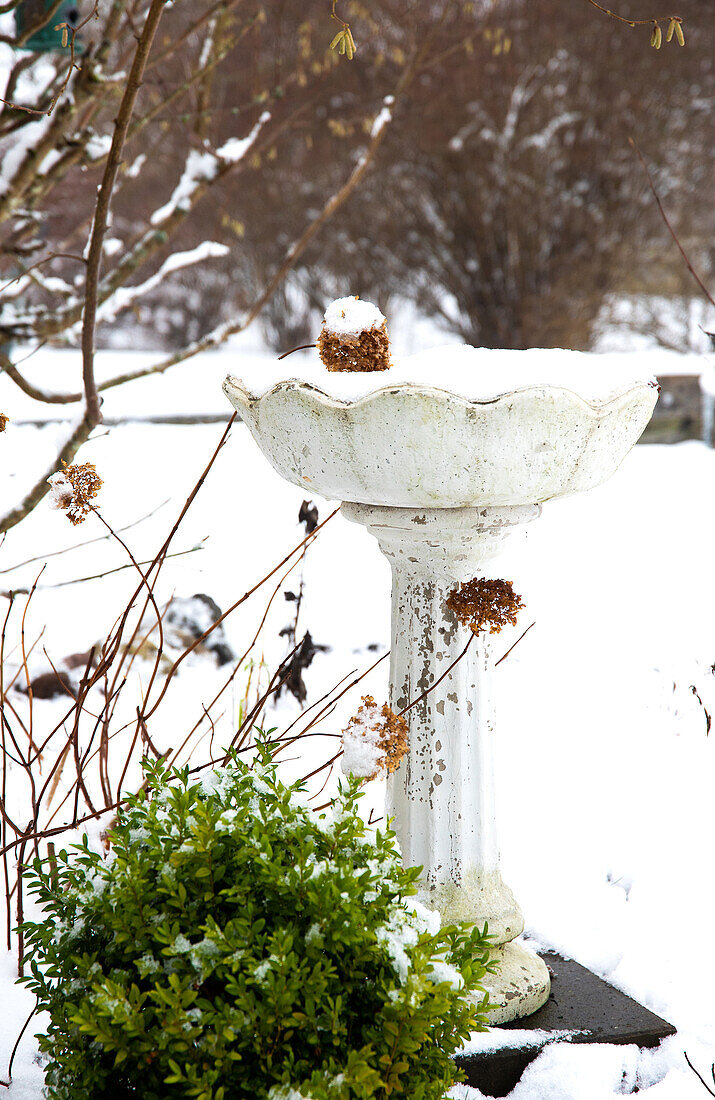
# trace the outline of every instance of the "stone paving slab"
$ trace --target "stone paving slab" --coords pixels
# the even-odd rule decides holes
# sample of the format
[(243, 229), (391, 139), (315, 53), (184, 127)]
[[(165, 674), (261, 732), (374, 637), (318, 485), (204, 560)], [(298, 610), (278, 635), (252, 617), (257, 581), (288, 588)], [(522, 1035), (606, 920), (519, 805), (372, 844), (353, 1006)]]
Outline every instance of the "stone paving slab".
[[(552, 983), (551, 995), (545, 1005), (530, 1016), (499, 1027), (499, 1048), (488, 1052), (471, 1053), (455, 1058), (457, 1063), (465, 1072), (468, 1083), (490, 1097), (505, 1097), (515, 1087), (526, 1067), (549, 1042), (562, 1041), (559, 1033), (570, 1032), (568, 1041), (575, 1043), (635, 1044), (640, 1047), (654, 1047), (663, 1039), (674, 1034), (676, 1028), (574, 961), (553, 953), (543, 952), (542, 957), (551, 971)], [(526, 1031), (539, 1033), (529, 1045), (524, 1045)], [(510, 1030), (516, 1032), (514, 1044), (503, 1045)]]

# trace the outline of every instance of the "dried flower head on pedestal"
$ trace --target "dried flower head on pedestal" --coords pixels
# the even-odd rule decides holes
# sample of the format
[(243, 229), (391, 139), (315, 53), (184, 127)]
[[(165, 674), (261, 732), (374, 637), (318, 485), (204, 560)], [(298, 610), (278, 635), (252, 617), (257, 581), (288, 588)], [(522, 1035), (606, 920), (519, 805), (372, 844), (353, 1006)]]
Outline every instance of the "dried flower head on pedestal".
[(325, 366), (332, 371), (381, 371), (390, 368), (390, 350), (385, 317), (375, 305), (354, 296), (335, 300), (325, 312), (323, 327), (317, 342), (318, 351)]
[(446, 602), (448, 608), (453, 611), (459, 622), (470, 627), (476, 635), (488, 628), (490, 633), (499, 633), (504, 625), (515, 625), (517, 614), (524, 606), (522, 598), (513, 592), (513, 583), (502, 579), (473, 578), (454, 588), (450, 593)]
[(396, 770), (408, 749), (408, 725), (403, 717), (394, 713), (386, 702), (380, 709), (370, 695), (362, 697), (363, 706), (358, 707), (357, 715), (353, 716), (342, 736), (344, 756), (342, 764), (344, 773), (360, 776), (367, 780), (374, 778), (381, 770), (387, 775)]

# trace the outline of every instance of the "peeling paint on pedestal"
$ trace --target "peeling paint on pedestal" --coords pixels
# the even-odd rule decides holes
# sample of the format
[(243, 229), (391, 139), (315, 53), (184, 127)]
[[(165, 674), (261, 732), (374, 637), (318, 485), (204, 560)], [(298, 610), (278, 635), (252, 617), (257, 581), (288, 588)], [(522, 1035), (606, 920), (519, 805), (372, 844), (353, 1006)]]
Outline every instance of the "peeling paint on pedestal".
[[(500, 875), (493, 759), (495, 724), (492, 684), (494, 657), (490, 636), (480, 635), (446, 676), (405, 714), (409, 725), (409, 752), (388, 781), (388, 807), (406, 865), (422, 866), (422, 900), (440, 911), (445, 921), (467, 920), (488, 928), (496, 946), (509, 944), (523, 931), (524, 919), (512, 892)], [(471, 633), (446, 605), (447, 597), (456, 584), (478, 575), (492, 575), (488, 567), (510, 527), (538, 517), (539, 505), (505, 508), (412, 510), (343, 504), (345, 517), (365, 525), (377, 539), (392, 568), (391, 706), (398, 713), (433, 686), (463, 651)], [(548, 975), (537, 959), (525, 983), (534, 1010), (548, 995)], [(509, 978), (509, 999), (502, 989), (501, 1000), (513, 1000), (513, 973)], [(518, 950), (520, 969), (527, 965)]]

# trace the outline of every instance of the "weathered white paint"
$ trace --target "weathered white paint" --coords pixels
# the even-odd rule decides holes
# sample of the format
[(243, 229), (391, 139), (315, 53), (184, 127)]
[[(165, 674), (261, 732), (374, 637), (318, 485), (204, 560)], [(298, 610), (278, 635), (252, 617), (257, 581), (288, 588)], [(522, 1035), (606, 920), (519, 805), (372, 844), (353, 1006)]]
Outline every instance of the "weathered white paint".
[[(286, 379), (259, 395), (231, 376), (223, 387), (274, 468), (288, 480), (314, 493), (343, 501), (342, 514), (370, 529), (392, 566), (391, 699), (398, 712), (432, 686), (463, 651), (470, 634), (446, 608), (446, 597), (456, 583), (478, 575), (500, 575), (491, 563), (510, 527), (537, 518), (542, 501), (598, 485), (612, 474), (644, 430), (658, 397), (651, 384), (629, 384), (621, 394), (600, 403), (587, 402), (561, 386), (536, 385), (487, 402), (467, 399), (440, 389), (403, 382), (390, 386), (380, 374), (374, 392), (353, 401), (338, 401), (305, 382)], [(423, 866), (423, 890), (446, 918), (488, 923), (500, 971), (487, 985), (500, 1008), (492, 1017), (495, 1024), (533, 1013), (548, 997), (549, 979), (545, 964), (516, 939), (524, 927), (521, 911), (500, 873), (493, 771), (494, 714), (491, 687), (493, 648), (490, 639), (481, 636), (436, 688), (409, 710), (410, 752), (389, 783), (389, 807), (407, 864)]]
[(600, 403), (589, 403), (564, 388), (541, 385), (482, 402), (421, 385), (396, 384), (389, 388), (381, 371), (375, 392), (348, 404), (328, 396), (308, 383), (288, 379), (258, 398), (238, 379), (228, 376), (223, 389), (273, 466), (285, 479), (327, 499), (406, 507), (479, 507), (535, 503), (590, 488), (610, 477), (646, 427), (657, 398), (657, 389), (647, 383), (632, 385), (622, 394)]
[[(489, 634), (474, 638), (445, 604), (456, 583), (480, 575), (492, 575), (490, 565), (511, 527), (538, 518), (540, 505), (476, 509), (405, 509), (346, 503), (341, 508), (344, 517), (367, 526), (392, 566), (391, 706), (399, 713), (426, 691), (430, 692), (404, 715), (409, 723), (409, 754), (388, 782), (388, 805), (406, 865), (423, 866), (422, 883), (425, 903), (440, 910), (445, 920), (468, 920), (487, 925), (497, 946), (511, 942), (524, 930), (521, 909), (500, 874), (493, 766), (494, 715), (492, 677), (495, 648)], [(505, 1006), (492, 1018), (499, 1023), (536, 1009), (548, 997), (549, 981), (546, 968), (537, 957), (509, 951), (509, 975), (502, 973), (491, 989), (493, 998)], [(525, 975), (523, 995), (504, 999), (519, 974)], [(471, 636), (465, 657), (459, 658)]]

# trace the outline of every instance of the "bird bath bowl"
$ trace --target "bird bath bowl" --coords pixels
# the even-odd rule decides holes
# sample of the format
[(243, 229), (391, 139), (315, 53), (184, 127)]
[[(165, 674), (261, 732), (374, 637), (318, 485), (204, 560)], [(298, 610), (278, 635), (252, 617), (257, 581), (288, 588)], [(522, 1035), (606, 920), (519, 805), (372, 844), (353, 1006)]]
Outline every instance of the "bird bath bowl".
[(496, 1008), (490, 1022), (501, 1023), (532, 1013), (549, 998), (549, 976), (544, 962), (517, 939), (525, 927), (522, 912), (499, 870), (492, 745), (495, 729), (491, 684), (494, 661), (489, 636), (482, 634), (445, 677), (444, 672), (461, 655), (470, 634), (445, 604), (450, 591), (461, 582), (486, 574), (509, 529), (538, 517), (543, 501), (592, 488), (612, 475), (645, 429), (658, 397), (655, 379), (592, 366), (594, 358), (566, 351), (505, 352), (449, 347), (410, 357), (379, 373), (331, 374), (319, 362), (253, 367), (225, 381), (224, 390), (268, 460), (281, 476), (313, 494), (342, 501), (341, 514), (371, 531), (392, 567), (391, 705), (397, 712), (435, 685), (408, 713), (410, 751), (388, 782), (388, 807), (406, 864), (421, 866), (424, 898), (447, 919), (488, 923), (499, 971), (486, 984)]

